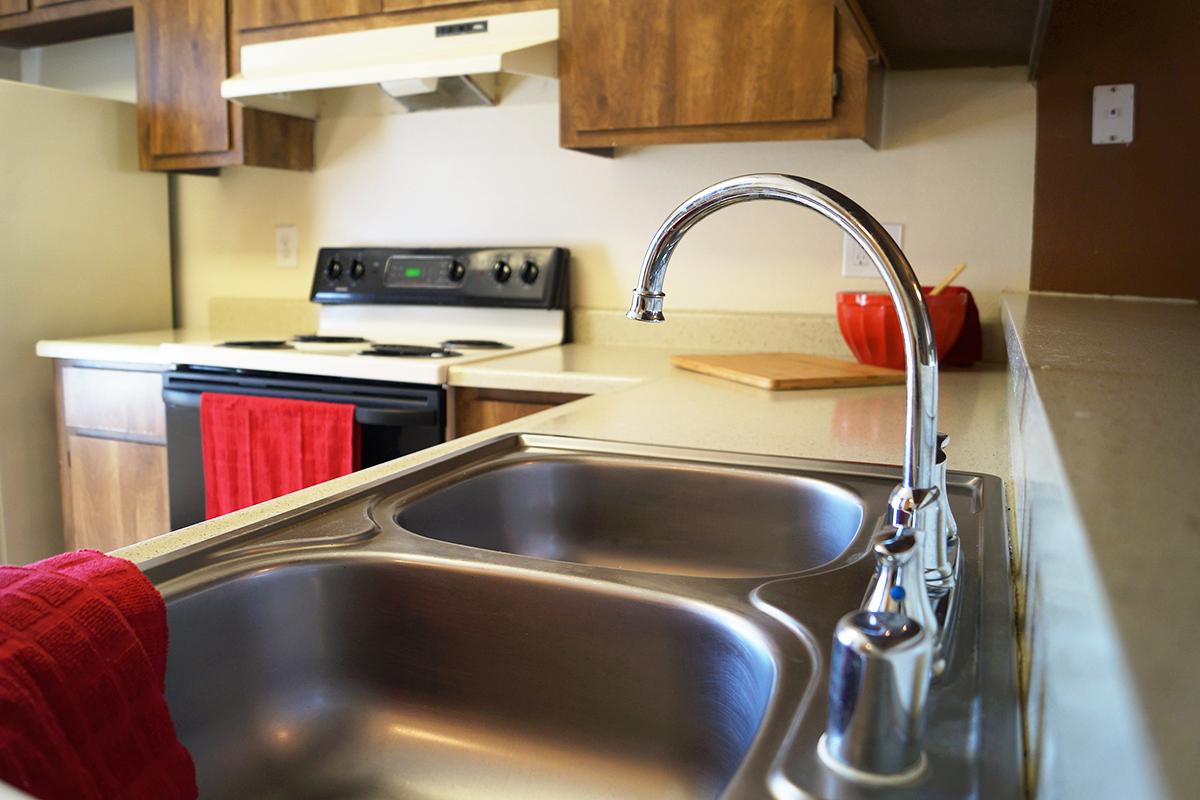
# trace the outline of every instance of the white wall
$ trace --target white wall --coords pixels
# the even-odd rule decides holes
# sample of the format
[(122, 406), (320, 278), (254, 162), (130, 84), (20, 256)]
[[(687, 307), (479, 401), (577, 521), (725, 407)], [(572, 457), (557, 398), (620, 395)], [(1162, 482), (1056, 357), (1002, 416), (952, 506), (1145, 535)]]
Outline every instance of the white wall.
[(0, 47), (0, 80), (20, 80), (20, 52), (12, 49)]
[(132, 33), (116, 35), (20, 51), (20, 81), (127, 102), (136, 102), (136, 59)]
[[(858, 201), (882, 220), (905, 223), (904, 247), (921, 277), (932, 282), (959, 260), (971, 264), (962, 281), (979, 294), (985, 317), (995, 317), (999, 291), (1028, 287), (1034, 167), (1035, 91), (1019, 69), (892, 73), (887, 80), (884, 147), (879, 152), (858, 141), (798, 142), (663, 146), (623, 150), (612, 160), (559, 149), (556, 83), (525, 81), (497, 108), (322, 119), (317, 128), (317, 172), (304, 174), (249, 168), (226, 169), (219, 179), (183, 175), (177, 179), (177, 283), (180, 323), (203, 326), (210, 298), (225, 295), (306, 297), (317, 247), (376, 243), (404, 245), (538, 243), (567, 245), (574, 252), (574, 304), (597, 308), (623, 308), (646, 242), (666, 214), (688, 195), (719, 179), (755, 171), (791, 172), (826, 182)], [(841, 237), (833, 226), (804, 209), (756, 202), (729, 209), (701, 224), (681, 245), (666, 286), (672, 308), (833, 313), (835, 291), (873, 285), (840, 278)], [(273, 227), (284, 222), (301, 226), (300, 269), (274, 267)]]

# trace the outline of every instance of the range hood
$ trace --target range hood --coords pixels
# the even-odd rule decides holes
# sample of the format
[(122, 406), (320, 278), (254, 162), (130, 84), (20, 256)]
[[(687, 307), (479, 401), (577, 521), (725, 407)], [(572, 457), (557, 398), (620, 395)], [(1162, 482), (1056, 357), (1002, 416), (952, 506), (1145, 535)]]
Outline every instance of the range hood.
[(314, 119), (317, 115), (317, 91), (378, 84), (395, 96), (427, 90), (441, 79), (467, 80), (474, 84), (493, 84), (496, 72), (557, 77), (558, 10), (548, 9), (398, 26), (246, 45), (240, 49), (241, 72), (221, 83), (221, 96), (250, 106)]

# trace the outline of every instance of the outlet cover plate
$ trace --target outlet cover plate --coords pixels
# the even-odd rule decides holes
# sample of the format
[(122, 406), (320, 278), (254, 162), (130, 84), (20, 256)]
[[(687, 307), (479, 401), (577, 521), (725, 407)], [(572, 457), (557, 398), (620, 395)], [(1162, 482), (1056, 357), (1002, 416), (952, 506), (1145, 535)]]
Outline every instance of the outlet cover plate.
[[(878, 271), (865, 252), (848, 234), (843, 234), (843, 243), (842, 276), (846, 278), (880, 278)], [(899, 247), (903, 247), (903, 223), (883, 223), (883, 226)]]
[(1092, 145), (1130, 144), (1134, 138), (1134, 111), (1135, 89), (1134, 84), (1118, 84), (1093, 86)]
[(298, 264), (298, 228), (294, 225), (276, 225), (275, 230), (275, 236), (276, 266), (283, 268), (295, 268)]

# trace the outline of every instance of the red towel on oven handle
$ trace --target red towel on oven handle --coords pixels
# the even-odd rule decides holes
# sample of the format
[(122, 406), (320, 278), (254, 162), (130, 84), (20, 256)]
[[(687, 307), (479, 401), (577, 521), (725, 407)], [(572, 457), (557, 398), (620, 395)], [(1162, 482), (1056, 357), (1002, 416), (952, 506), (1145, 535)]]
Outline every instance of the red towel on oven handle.
[(167, 800), (197, 797), (194, 763), (177, 737), (163, 696), (167, 646), (166, 610), (160, 594), (133, 563), (82, 549), (24, 567), (0, 566), (0, 780), (43, 800)]
[(219, 393), (201, 393), (201, 432), (207, 518), (213, 518), (356, 471), (359, 460), (359, 432), (354, 420), (354, 405)]

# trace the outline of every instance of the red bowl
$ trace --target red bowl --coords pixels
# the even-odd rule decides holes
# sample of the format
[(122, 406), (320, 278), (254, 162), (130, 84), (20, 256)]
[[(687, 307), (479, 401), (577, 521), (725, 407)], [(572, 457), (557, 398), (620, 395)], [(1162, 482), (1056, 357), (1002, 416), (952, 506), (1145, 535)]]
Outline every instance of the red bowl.
[[(890, 296), (886, 293), (840, 292), (837, 296), (837, 314), (839, 326), (844, 339), (859, 362), (901, 370), (905, 368), (905, 356), (899, 321)], [(937, 296), (928, 295), (931, 287), (923, 287), (930, 316), (939, 360), (943, 359), (957, 340), (962, 330), (967, 310), (967, 291), (960, 287), (949, 287)]]

